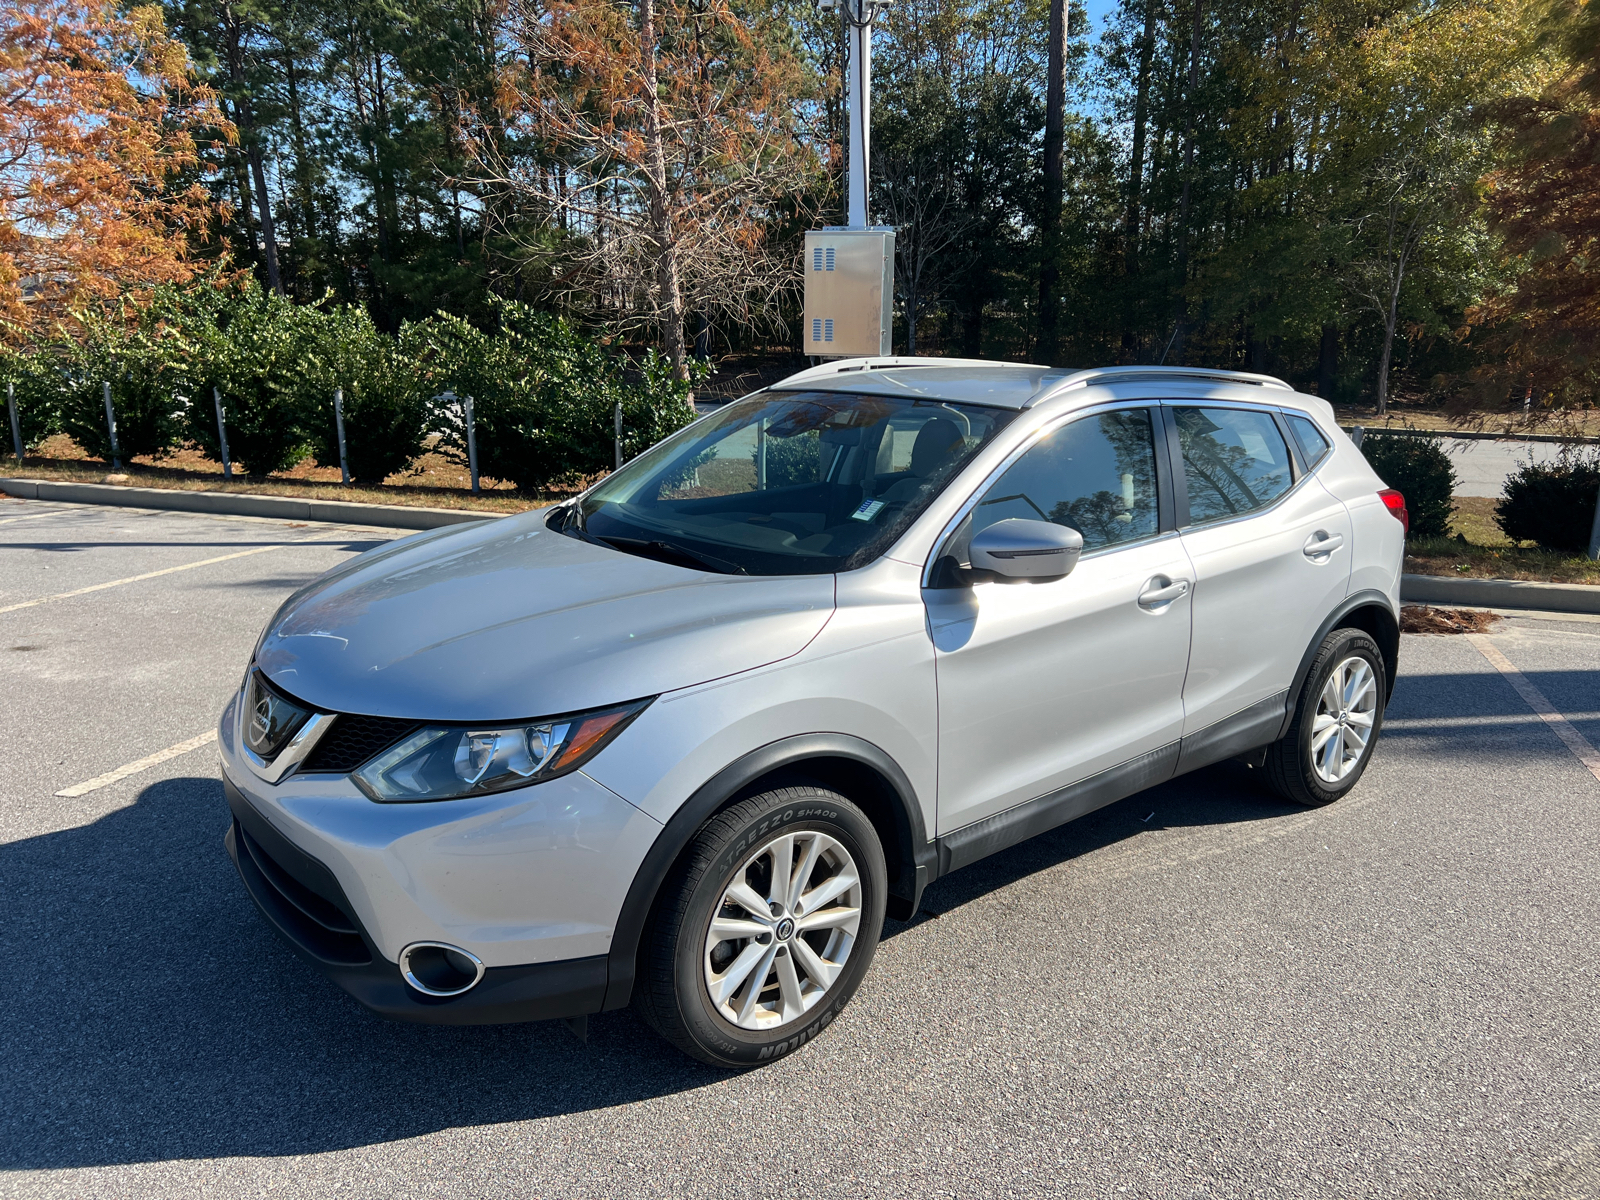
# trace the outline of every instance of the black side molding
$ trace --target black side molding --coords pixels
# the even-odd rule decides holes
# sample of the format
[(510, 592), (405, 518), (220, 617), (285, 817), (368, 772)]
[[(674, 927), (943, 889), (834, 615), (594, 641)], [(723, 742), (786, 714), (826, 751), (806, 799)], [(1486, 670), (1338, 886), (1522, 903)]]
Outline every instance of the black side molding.
[(1180, 742), (1174, 742), (1115, 767), (968, 825), (938, 839), (938, 851), (941, 875), (970, 864), (1171, 778), (1179, 762)]
[(1268, 745), (1277, 740), (1288, 719), (1287, 709), (1290, 693), (1285, 691), (1260, 701), (1193, 734), (1183, 738), (1175, 774), (1182, 774)]

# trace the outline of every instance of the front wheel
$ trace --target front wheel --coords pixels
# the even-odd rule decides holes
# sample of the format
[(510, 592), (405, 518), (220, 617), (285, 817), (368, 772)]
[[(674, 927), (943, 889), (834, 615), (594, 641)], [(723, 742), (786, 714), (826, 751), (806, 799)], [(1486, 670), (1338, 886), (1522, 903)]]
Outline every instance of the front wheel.
[(1265, 765), (1269, 786), (1283, 798), (1305, 805), (1322, 806), (1338, 800), (1355, 786), (1370, 760), (1381, 726), (1387, 690), (1383, 657), (1373, 638), (1358, 629), (1335, 629), (1324, 639), (1303, 685), (1292, 722), (1285, 736), (1268, 748)]
[(882, 849), (870, 821), (850, 801), (820, 787), (782, 788), (739, 802), (708, 821), (665, 886), (642, 947), (636, 1004), (648, 1024), (687, 1053), (713, 1065), (731, 1067), (759, 1065), (797, 1049), (831, 1023), (848, 1002), (871, 963), (880, 934), (886, 899), (886, 871)]

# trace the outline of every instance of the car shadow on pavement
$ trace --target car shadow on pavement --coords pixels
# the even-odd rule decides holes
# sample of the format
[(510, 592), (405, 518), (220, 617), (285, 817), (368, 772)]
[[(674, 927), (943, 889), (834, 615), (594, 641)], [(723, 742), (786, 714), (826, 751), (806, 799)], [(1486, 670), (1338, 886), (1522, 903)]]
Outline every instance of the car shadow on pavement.
[[(285, 947), (254, 911), (222, 846), (227, 810), (216, 778), (176, 778), (148, 786), (134, 803), (83, 826), (0, 845), (0, 934), (3, 1031), (0, 1047), (0, 1169), (94, 1166), (178, 1159), (302, 1154), (374, 1144), (441, 1130), (601, 1109), (703, 1087), (727, 1076), (684, 1057), (625, 1011), (591, 1017), (586, 1045), (559, 1022), (512, 1026), (449, 1027), (391, 1023), (372, 1016)], [(919, 922), (1149, 829), (1269, 821), (1303, 811), (1271, 797), (1253, 771), (1228, 762), (1170, 781), (957, 872), (928, 888)], [(1424, 724), (1433, 717), (1528, 715), (1527, 707), (1508, 685), (1476, 675), (1402, 679), (1389, 712)], [(1549, 733), (1536, 720), (1473, 737), (1501, 755), (1548, 756)], [(1441, 726), (1439, 753), (1457, 753), (1462, 739)], [(892, 937), (911, 926), (890, 921), (884, 933)]]

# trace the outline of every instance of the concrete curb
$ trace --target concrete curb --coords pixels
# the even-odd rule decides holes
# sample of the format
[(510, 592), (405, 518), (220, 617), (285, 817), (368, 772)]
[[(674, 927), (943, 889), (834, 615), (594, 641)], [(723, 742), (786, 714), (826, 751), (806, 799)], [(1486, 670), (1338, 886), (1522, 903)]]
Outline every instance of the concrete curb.
[(369, 504), (253, 494), (181, 490), (26, 479), (0, 479), (0, 492), (15, 498), (202, 513), (422, 530), (504, 516), (508, 514), (434, 508)]
[[(1401, 428), (1364, 427), (1364, 434), (1382, 436), (1402, 436), (1432, 438), (1581, 445), (1600, 444), (1600, 438), (1583, 436), (1571, 437), (1548, 434), (1508, 434), (1479, 431), (1428, 430)], [(1340, 429), (1349, 434), (1355, 426), (1341, 424)]]
[(1458, 605), (1502, 609), (1528, 609), (1558, 612), (1600, 614), (1600, 586), (1449, 577), (1406, 574), (1402, 576), (1401, 597), (1403, 602)]

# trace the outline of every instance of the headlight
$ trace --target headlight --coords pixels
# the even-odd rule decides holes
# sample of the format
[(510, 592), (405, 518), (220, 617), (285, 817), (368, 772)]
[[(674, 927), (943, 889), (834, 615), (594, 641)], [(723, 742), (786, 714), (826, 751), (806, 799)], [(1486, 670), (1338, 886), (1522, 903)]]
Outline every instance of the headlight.
[(351, 778), (372, 800), (384, 802), (442, 800), (505, 790), (535, 783), (576, 770), (613, 739), (650, 701), (645, 701), (532, 723), (494, 727), (430, 727), (417, 731), (352, 774)]

